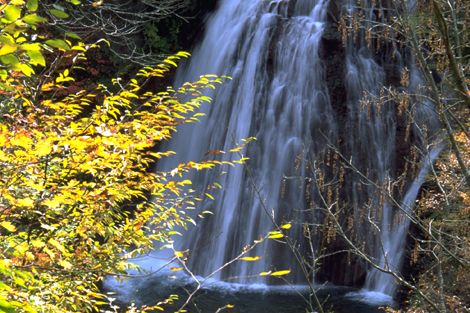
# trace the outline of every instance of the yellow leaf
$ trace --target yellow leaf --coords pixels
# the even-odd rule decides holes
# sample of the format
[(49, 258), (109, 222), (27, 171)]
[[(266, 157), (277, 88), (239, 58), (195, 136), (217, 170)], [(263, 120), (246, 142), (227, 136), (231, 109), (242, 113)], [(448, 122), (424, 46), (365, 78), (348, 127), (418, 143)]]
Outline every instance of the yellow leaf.
[(270, 274), (272, 276), (282, 276), (287, 275), (292, 271), (290, 270), (280, 270), (282, 271), (277, 271)]
[(10, 143), (14, 146), (18, 146), (23, 148), (27, 150), (31, 147), (32, 141), (26, 134), (20, 133), (15, 136), (15, 137), (11, 139)]
[(20, 277), (14, 277), (13, 279), (16, 284), (22, 287), (25, 287), (25, 280)]
[(170, 235), (175, 235), (182, 236), (182, 234), (180, 232), (176, 231), (170, 231), (169, 230), (168, 235), (172, 236)]
[(40, 141), (36, 146), (35, 152), (38, 157), (42, 157), (50, 154), (52, 150), (52, 146), (48, 140), (44, 140), (46, 141)]
[(281, 232), (277, 231), (272, 231), (274, 232), (269, 232), (268, 237), (270, 239), (279, 239), (284, 237), (284, 236)]
[[(8, 4), (3, 10), (4, 12), (4, 16), (8, 21), (13, 22), (20, 18), (21, 14), (21, 9), (20, 7), (15, 5), (12, 3)], [(13, 2), (18, 2), (18, 0), (13, 0)]]
[(65, 76), (61, 73), (60, 72), (59, 77), (56, 78), (56, 83), (66, 82), (70, 81), (74, 81), (75, 79), (71, 77)]
[(17, 204), (18, 206), (30, 208), (34, 206), (34, 200), (33, 200), (29, 198), (23, 198), (25, 199), (21, 199), (17, 201)]
[(21, 50), (30, 51), (40, 51), (41, 49), (41, 47), (39, 43), (24, 43), (26, 44), (22, 44), (20, 47)]
[(281, 226), (282, 229), (286, 229), (287, 230), (291, 228), (293, 226), (289, 223), (287, 224), (285, 224)]
[(61, 252), (65, 252), (65, 248), (63, 247), (61, 243), (60, 243), (56, 240), (52, 238), (50, 239), (49, 239), (48, 243), (54, 247), (59, 251)]
[(183, 267), (171, 267), (170, 270), (173, 271), (180, 271), (184, 269)]
[(176, 257), (181, 258), (185, 255), (184, 254), (182, 251), (175, 251), (174, 254)]
[(19, 70), (25, 75), (29, 77), (33, 74), (35, 74), (35, 71), (29, 65), (25, 64), (17, 64), (15, 67), (15, 69)]
[(11, 260), (7, 259), (0, 259), (0, 269), (4, 270), (5, 269), (9, 269), (11, 266)]
[(242, 147), (239, 147), (231, 149), (230, 148), (229, 152), (236, 153), (236, 152), (240, 152), (242, 149)]
[(12, 45), (4, 44), (0, 49), (0, 56), (6, 55), (15, 52), (17, 50), (17, 46), (16, 45)]
[(53, 251), (46, 247), (44, 247), (43, 252), (44, 252), (48, 255), (51, 260), (55, 259), (55, 255)]
[(6, 229), (10, 232), (14, 232), (16, 231), (16, 227), (10, 222), (6, 221), (4, 221), (0, 223), (0, 225)]
[(240, 260), (247, 261), (257, 261), (261, 259), (261, 257), (259, 256), (255, 256), (253, 257), (244, 257), (240, 258)]
[(27, 242), (22, 242), (22, 243), (14, 247), (15, 253), (15, 254), (19, 256), (23, 256), (24, 255), (27, 250), (28, 252), (29, 246)]
[(267, 276), (271, 274), (271, 271), (267, 271), (269, 272), (262, 272), (258, 275), (261, 276)]
[(163, 62), (164, 62), (174, 66), (175, 67), (177, 67), (177, 63), (174, 62), (174, 61), (167, 59), (163, 60)]
[(33, 240), (30, 242), (33, 247), (36, 248), (41, 248), (45, 246), (45, 243), (43, 241), (35, 239), (36, 240)]
[(35, 259), (35, 258), (34, 254), (29, 251), (28, 250), (25, 254), (27, 260), (31, 261)]
[(72, 268), (73, 267), (72, 264), (65, 260), (61, 260), (57, 263), (65, 269), (68, 270)]
[(50, 83), (43, 84), (41, 87), (41, 90), (44, 91), (49, 91), (54, 89), (52, 88), (56, 85), (52, 82), (48, 82)]
[(44, 200), (41, 204), (46, 206), (51, 209), (56, 209), (60, 207), (63, 203), (60, 198), (58, 199), (57, 197), (53, 199), (48, 199)]

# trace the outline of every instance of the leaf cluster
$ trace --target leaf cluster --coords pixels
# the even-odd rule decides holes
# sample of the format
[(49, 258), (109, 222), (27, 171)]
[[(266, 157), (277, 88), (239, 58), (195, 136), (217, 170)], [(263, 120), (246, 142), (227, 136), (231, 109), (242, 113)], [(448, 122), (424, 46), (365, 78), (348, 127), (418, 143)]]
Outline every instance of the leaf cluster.
[[(175, 227), (185, 227), (187, 222), (195, 222), (185, 214), (185, 208), (197, 201), (190, 188), (192, 182), (184, 178), (187, 171), (209, 169), (228, 162), (211, 160), (181, 164), (169, 172), (152, 172), (148, 169), (161, 159), (173, 156), (173, 151), (155, 151), (156, 145), (171, 138), (178, 125), (197, 121), (202, 114), (196, 112), (202, 104), (211, 100), (203, 92), (208, 88), (214, 88), (225, 79), (208, 75), (195, 82), (185, 84), (178, 89), (169, 88), (162, 92), (145, 91), (142, 87), (151, 79), (165, 75), (179, 59), (190, 55), (183, 52), (171, 56), (155, 67), (145, 67), (133, 78), (126, 82), (120, 79), (114, 79), (111, 86), (97, 85), (94, 90), (68, 92), (67, 87), (74, 82), (73, 72), (79, 62), (86, 57), (86, 51), (98, 45), (87, 45), (69, 35), (64, 39), (39, 35), (39, 28), (46, 19), (38, 15), (40, 3), (36, 0), (15, 0), (0, 6), (0, 165), (2, 170), (0, 174), (0, 312), (91, 312), (108, 301), (99, 291), (98, 284), (107, 275), (120, 275), (130, 268), (129, 258), (153, 250), (155, 242), (170, 242)], [(70, 55), (74, 62), (72, 68), (57, 71), (45, 55)], [(68, 15), (59, 6), (49, 13), (59, 18)], [(45, 75), (36, 74), (41, 67)]]

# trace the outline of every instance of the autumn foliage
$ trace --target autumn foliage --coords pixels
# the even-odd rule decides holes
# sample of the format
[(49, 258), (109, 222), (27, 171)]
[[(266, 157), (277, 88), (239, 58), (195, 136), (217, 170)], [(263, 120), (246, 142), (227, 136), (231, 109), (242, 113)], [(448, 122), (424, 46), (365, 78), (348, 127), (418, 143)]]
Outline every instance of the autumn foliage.
[[(208, 75), (195, 82), (186, 84), (176, 90), (170, 88), (162, 92), (143, 91), (142, 87), (149, 79), (165, 75), (185, 53), (178, 53), (155, 67), (145, 67), (134, 78), (126, 82), (117, 78), (109, 85), (97, 84), (94, 90), (81, 90), (73, 93), (67, 92), (74, 83), (73, 73), (80, 70), (80, 60), (84, 59), (88, 50), (100, 46), (83, 44), (73, 33), (59, 39), (38, 35), (38, 26), (47, 20), (39, 15), (38, 0), (15, 0), (5, 4), (0, 3), (1, 26), (0, 33), (0, 167), (0, 312), (91, 312), (107, 301), (96, 286), (105, 276), (123, 273), (130, 267), (128, 259), (153, 248), (155, 242), (167, 242), (175, 226), (184, 226), (191, 219), (184, 214), (185, 204), (194, 200), (189, 190), (190, 181), (184, 179), (184, 173), (190, 170), (208, 169), (222, 162), (216, 161), (192, 162), (180, 165), (171, 172), (149, 171), (149, 167), (161, 158), (172, 157), (172, 151), (157, 152), (155, 145), (169, 139), (179, 124), (197, 121), (201, 113), (196, 112), (201, 104), (211, 99), (202, 93), (207, 88), (212, 88), (223, 79)], [(65, 59), (72, 60), (70, 68), (62, 69), (56, 65)], [(58, 7), (51, 13), (58, 17), (66, 18), (67, 14)]]

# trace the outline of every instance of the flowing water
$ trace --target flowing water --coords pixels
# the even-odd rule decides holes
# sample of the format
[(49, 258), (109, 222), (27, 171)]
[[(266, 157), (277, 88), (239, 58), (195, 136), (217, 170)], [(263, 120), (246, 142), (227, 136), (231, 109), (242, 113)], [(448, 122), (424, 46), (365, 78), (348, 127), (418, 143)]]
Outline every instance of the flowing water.
[[(198, 124), (180, 128), (166, 148), (177, 152), (178, 159), (165, 161), (158, 165), (163, 169), (170, 169), (183, 161), (204, 159), (211, 150), (229, 150), (245, 138), (253, 136), (257, 138), (244, 152), (250, 159), (246, 165), (213, 170), (194, 174), (191, 178), (199, 192), (210, 192), (216, 200), (206, 199), (198, 206), (197, 211), (211, 211), (213, 215), (202, 220), (185, 234), (177, 248), (190, 251), (188, 266), (198, 276), (240, 284), (262, 284), (275, 285), (288, 283), (298, 285), (331, 281), (337, 284), (360, 284), (367, 290), (393, 297), (397, 287), (393, 277), (383, 270), (399, 271), (403, 257), (410, 212), (429, 168), (439, 152), (439, 147), (427, 152), (429, 134), (436, 125), (431, 106), (419, 101), (413, 102), (414, 127), (404, 130), (402, 114), (395, 102), (386, 99), (383, 87), (389, 84), (384, 64), (378, 61), (364, 31), (348, 33), (345, 40), (344, 81), (345, 103), (331, 103), (326, 80), (326, 66), (321, 51), (329, 1), (317, 0), (287, 0), (267, 1), (221, 0), (217, 10), (207, 23), (207, 33), (188, 64), (177, 74), (177, 83), (194, 80), (204, 74), (228, 75), (233, 78), (212, 94), (213, 104), (204, 109), (206, 115)], [(268, 240), (256, 246), (248, 255), (262, 257), (258, 262), (237, 262), (223, 267), (259, 238), (285, 222), (293, 225), (287, 232), (290, 245)], [(362, 250), (381, 270), (376, 269), (363, 260), (350, 261), (351, 255), (337, 251), (351, 249), (351, 244)], [(354, 3), (345, 1), (341, 6), (347, 22), (353, 28)], [(259, 275), (262, 271), (292, 270), (285, 280)], [(377, 9), (364, 0), (363, 13), (370, 21), (378, 18)], [(409, 90), (415, 92), (420, 88), (419, 72), (411, 69)], [(406, 153), (420, 166), (409, 170), (402, 161), (404, 145)], [(401, 70), (410, 64), (396, 51), (395, 67)], [(216, 180), (223, 186), (220, 190), (209, 189), (210, 184)], [(352, 239), (350, 244), (343, 239), (339, 227)], [(324, 253), (333, 253), (323, 263), (318, 258)], [(238, 155), (224, 154), (221, 159), (234, 160)], [(409, 147), (413, 144), (421, 149), (415, 154)], [(148, 258), (144, 267), (152, 267), (152, 259)]]
[[(188, 68), (178, 74), (181, 81), (191, 80), (204, 73), (227, 74), (232, 77), (232, 81), (218, 90), (214, 97), (214, 102), (201, 125), (180, 132), (169, 148), (178, 152), (179, 156), (188, 160), (201, 159), (206, 151), (220, 149), (228, 150), (244, 138), (255, 136), (258, 140), (246, 151), (249, 158), (249, 171), (240, 166), (229, 169), (220, 182), (224, 189), (214, 194), (216, 201), (208, 201), (202, 204), (201, 209), (213, 212), (215, 216), (201, 222), (188, 236), (182, 247), (191, 249), (193, 256), (190, 261), (191, 268), (200, 275), (208, 275), (239, 254), (244, 247), (275, 228), (271, 216), (279, 223), (283, 221), (304, 221), (306, 204), (304, 195), (308, 188), (306, 182), (311, 175), (308, 168), (327, 148), (325, 137), (335, 141), (337, 126), (326, 88), (323, 66), (319, 56), (319, 47), (326, 11), (326, 4), (322, 1), (274, 1), (231, 1), (222, 1), (218, 11), (209, 23), (208, 32), (200, 47), (195, 53)], [(215, 274), (214, 278), (246, 283), (254, 281), (266, 283), (266, 279), (257, 275), (263, 271), (289, 268), (295, 261), (293, 254), (278, 250), (289, 249), (272, 242), (257, 246), (251, 255), (262, 256), (261, 261), (252, 263), (240, 262)], [(202, 177), (195, 178), (195, 185), (205, 186), (220, 173), (214, 172)], [(295, 284), (305, 279), (304, 272), (294, 271), (291, 278)], [(289, 233), (295, 238), (302, 238), (301, 226), (296, 226)]]

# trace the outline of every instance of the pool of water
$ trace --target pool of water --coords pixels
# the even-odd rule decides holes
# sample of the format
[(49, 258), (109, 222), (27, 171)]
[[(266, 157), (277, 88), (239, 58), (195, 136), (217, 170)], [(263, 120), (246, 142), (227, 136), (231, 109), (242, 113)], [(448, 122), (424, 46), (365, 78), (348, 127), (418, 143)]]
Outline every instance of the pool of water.
[[(240, 284), (224, 282), (196, 277), (201, 283), (201, 287), (192, 297), (185, 309), (190, 313), (211, 313), (220, 312), (243, 313), (299, 313), (312, 312), (309, 302), (315, 303), (314, 297), (309, 297), (310, 292), (308, 286), (289, 285), (269, 286), (261, 284)], [(194, 279), (182, 271), (173, 272), (166, 266), (150, 274), (137, 274), (133, 277), (118, 281), (112, 278), (107, 279), (104, 285), (106, 290), (115, 298), (117, 303), (123, 306), (134, 303), (138, 306), (145, 305), (153, 305), (167, 298), (171, 295), (178, 295), (179, 300), (175, 301), (173, 305), (164, 305), (165, 312), (176, 312), (186, 301), (188, 297), (197, 287)], [(395, 305), (389, 296), (379, 293), (355, 289), (348, 287), (341, 287), (329, 285), (315, 286), (315, 293), (322, 305), (324, 312), (335, 313), (373, 313), (384, 312), (383, 307)], [(229, 305), (233, 308), (220, 310), (220, 309)], [(315, 306), (313, 312), (318, 311)]]

